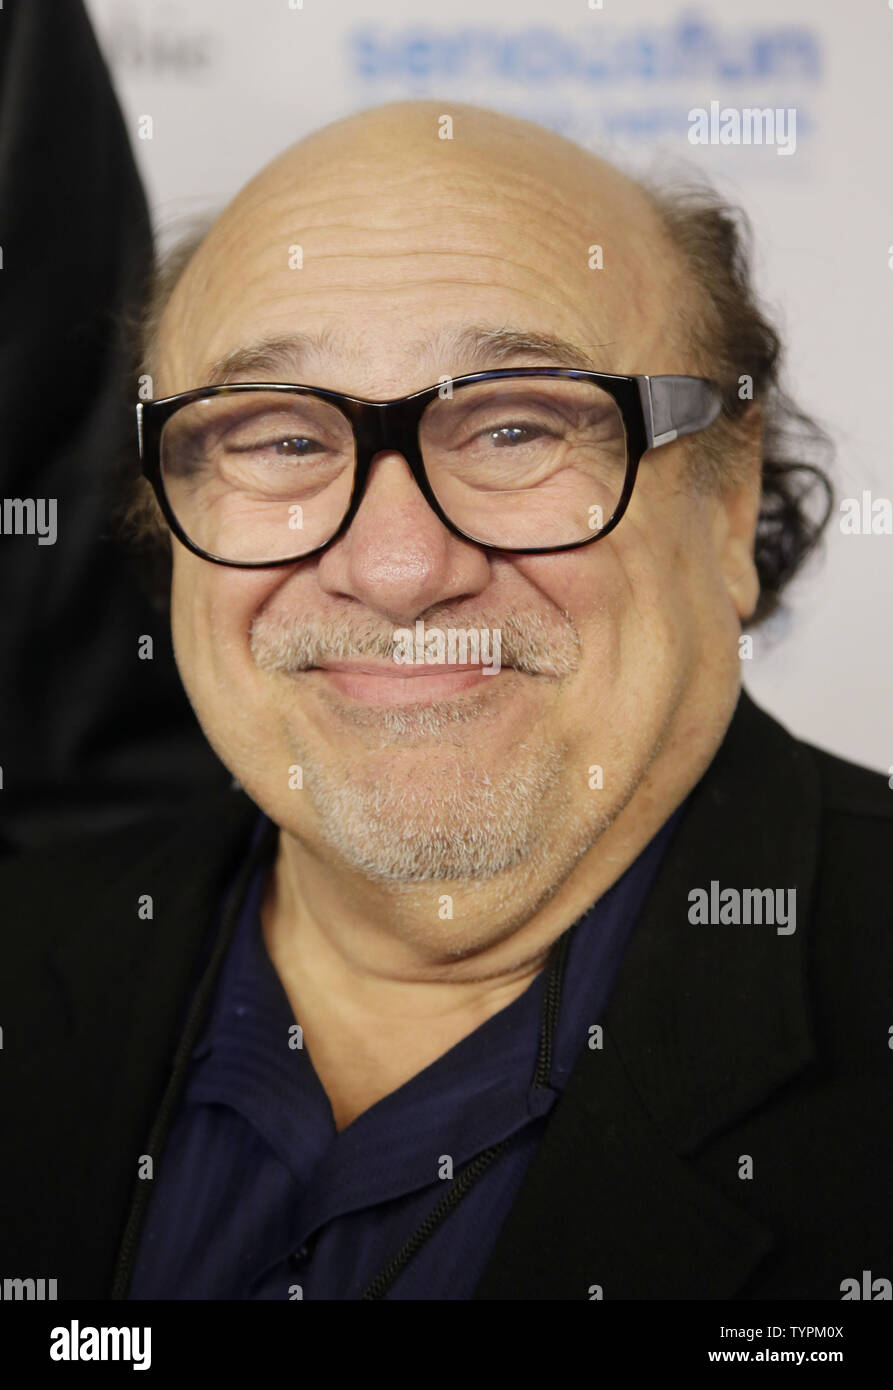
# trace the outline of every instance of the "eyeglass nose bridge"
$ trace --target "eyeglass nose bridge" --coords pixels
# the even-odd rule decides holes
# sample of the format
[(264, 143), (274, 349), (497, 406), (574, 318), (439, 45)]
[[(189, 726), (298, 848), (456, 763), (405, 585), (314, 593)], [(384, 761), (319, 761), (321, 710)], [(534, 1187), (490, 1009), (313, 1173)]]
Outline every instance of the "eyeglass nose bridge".
[(399, 453), (404, 459), (422, 495), (442, 524), (455, 534), (463, 534), (443, 512), (431, 488), (426, 475), (419, 442), (419, 425), (425, 408), (436, 393), (435, 387), (432, 392), (410, 398), (387, 402), (349, 402), (347, 412), (354, 429), (356, 445), (356, 459), (353, 495), (347, 512), (338, 531), (338, 536), (343, 535), (358, 511), (367, 487), (373, 460), (380, 453), (388, 451)]

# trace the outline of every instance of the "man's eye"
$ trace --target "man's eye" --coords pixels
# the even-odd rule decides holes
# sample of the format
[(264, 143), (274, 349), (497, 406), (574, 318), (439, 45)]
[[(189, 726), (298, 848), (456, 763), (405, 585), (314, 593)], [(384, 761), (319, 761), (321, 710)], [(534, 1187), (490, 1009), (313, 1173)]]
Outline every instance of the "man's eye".
[(489, 437), (492, 443), (497, 446), (512, 445), (527, 442), (534, 437), (534, 432), (529, 427), (520, 425), (503, 425), (489, 432)]
[(269, 455), (283, 457), (304, 457), (324, 450), (324, 446), (316, 439), (306, 436), (293, 436), (242, 443), (230, 444), (229, 451), (236, 454)]
[(317, 441), (307, 437), (293, 437), (277, 441), (274, 447), (276, 452), (280, 454), (299, 456), (318, 451), (322, 447)]
[(528, 444), (543, 438), (546, 433), (542, 427), (534, 424), (507, 423), (499, 426), (494, 426), (482, 432), (478, 437), (481, 443), (497, 448), (509, 448), (520, 445)]

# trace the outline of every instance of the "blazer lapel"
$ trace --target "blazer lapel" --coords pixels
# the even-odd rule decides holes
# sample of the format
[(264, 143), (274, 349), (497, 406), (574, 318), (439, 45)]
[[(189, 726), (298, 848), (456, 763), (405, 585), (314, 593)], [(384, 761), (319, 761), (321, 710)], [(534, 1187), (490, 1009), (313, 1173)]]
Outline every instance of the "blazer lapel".
[[(693, 1160), (700, 1146), (754, 1108), (803, 1068), (815, 1055), (804, 988), (804, 952), (817, 851), (821, 802), (818, 770), (810, 753), (743, 693), (723, 744), (695, 790), (644, 907), (604, 1018), (602, 1049), (585, 1047), (546, 1127), (545, 1134), (474, 1297), (481, 1299), (727, 1299), (735, 1295), (773, 1246), (773, 1232), (704, 1179)], [(773, 924), (691, 923), (689, 893), (716, 883), (720, 889), (769, 888), (796, 892), (796, 931), (781, 935)]]

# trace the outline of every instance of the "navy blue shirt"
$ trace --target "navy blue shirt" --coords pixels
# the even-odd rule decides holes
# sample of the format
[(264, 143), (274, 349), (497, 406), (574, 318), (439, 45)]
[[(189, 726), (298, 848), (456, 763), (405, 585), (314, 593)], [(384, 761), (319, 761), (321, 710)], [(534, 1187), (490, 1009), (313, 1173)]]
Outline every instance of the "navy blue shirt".
[(612, 888), (568, 930), (559, 1004), (545, 1075), (539, 1067), (548, 969), (542, 969), (522, 994), (421, 1071), (337, 1132), (331, 1107), (302, 1040), (287, 996), (266, 950), (258, 909), (269, 866), (261, 864), (251, 884), (220, 974), (209, 1018), (191, 1057), (185, 1089), (157, 1168), (128, 1297), (135, 1299), (357, 1299), (443, 1198), (465, 1165), (495, 1145), (504, 1145), (380, 1296), (397, 1299), (469, 1299), (473, 1294), (544, 1131), (548, 1115), (602, 1014), (640, 908), (681, 813), (681, 806)]

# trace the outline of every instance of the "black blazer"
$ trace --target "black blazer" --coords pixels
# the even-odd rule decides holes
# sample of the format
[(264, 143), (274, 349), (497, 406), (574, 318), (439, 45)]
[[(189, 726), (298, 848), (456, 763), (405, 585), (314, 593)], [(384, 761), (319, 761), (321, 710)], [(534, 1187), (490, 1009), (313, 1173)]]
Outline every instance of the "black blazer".
[[(649, 894), (604, 1018), (604, 1047), (584, 1047), (476, 1292), (476, 1299), (590, 1299), (599, 1285), (605, 1299), (841, 1299), (844, 1280), (893, 1279), (893, 999), (892, 793), (884, 777), (798, 741), (742, 693), (725, 741), (694, 793)], [(199, 1026), (213, 983), (203, 965), (218, 899), (244, 853), (257, 810), (242, 791), (232, 790), (192, 806), (179, 820), (9, 859), (0, 868), (0, 1022), (3, 1032), (0, 1060), (0, 1275), (57, 1279), (60, 1299), (121, 1297), (149, 1183), (137, 1177), (139, 1155), (159, 1150), (180, 1084), (170, 1072), (186, 1014)], [(689, 923), (689, 892), (713, 881), (722, 887), (796, 889), (796, 931), (785, 936), (773, 926)], [(204, 998), (191, 998), (200, 968), (206, 972)], [(153, 896), (153, 919), (138, 915), (144, 894)]]

